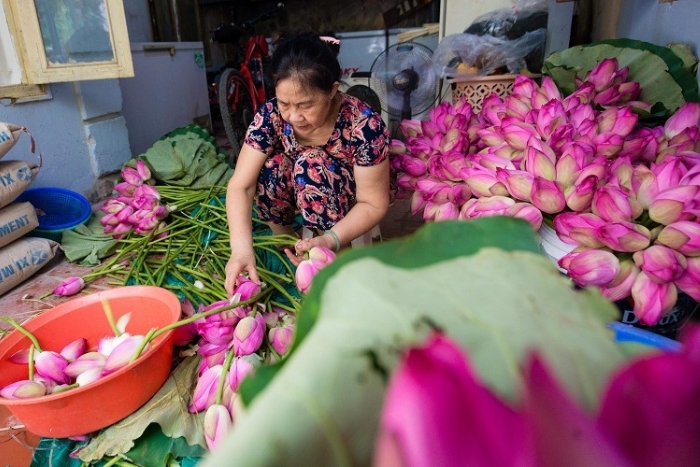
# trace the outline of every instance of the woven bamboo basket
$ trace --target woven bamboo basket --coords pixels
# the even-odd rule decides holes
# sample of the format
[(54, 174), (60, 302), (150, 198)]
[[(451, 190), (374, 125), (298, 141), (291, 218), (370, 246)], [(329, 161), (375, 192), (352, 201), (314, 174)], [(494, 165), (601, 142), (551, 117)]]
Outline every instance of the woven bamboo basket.
[[(481, 111), (482, 100), (490, 94), (494, 93), (503, 98), (507, 97), (512, 92), (515, 79), (517, 75), (513, 74), (502, 74), (500, 75), (457, 77), (452, 79), (450, 83), (452, 91), (452, 100), (455, 105), (463, 96), (476, 112)], [(542, 75), (528, 75), (534, 79), (538, 79)]]

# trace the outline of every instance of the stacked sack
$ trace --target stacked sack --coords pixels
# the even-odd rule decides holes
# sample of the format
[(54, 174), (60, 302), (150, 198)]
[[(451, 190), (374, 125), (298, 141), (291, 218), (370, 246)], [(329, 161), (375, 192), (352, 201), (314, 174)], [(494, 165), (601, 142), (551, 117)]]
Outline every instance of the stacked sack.
[[(24, 237), (39, 225), (35, 208), (28, 202), (14, 202), (17, 197), (28, 188), (38, 173), (39, 165), (18, 160), (0, 160), (0, 293), (2, 295), (31, 276), (55, 256), (59, 246), (56, 242), (42, 238)], [(34, 140), (24, 127), (0, 122), (0, 159), (4, 157), (14, 146), (23, 131), (29, 135), (31, 152), (35, 153)]]

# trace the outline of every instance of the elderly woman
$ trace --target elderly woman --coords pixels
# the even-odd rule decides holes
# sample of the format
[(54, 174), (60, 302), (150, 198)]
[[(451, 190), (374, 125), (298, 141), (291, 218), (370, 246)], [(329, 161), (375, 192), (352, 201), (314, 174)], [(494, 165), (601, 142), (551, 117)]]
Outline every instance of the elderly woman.
[(317, 36), (303, 35), (283, 41), (273, 52), (270, 68), (277, 96), (261, 106), (247, 132), (233, 176), (228, 184), (226, 201), (232, 254), (226, 268), (226, 290), (231, 294), (239, 274), (247, 273), (251, 280), (258, 282), (252, 243), (251, 211), (254, 197), (260, 219), (267, 222), (274, 234), (294, 234), (292, 223), (297, 212), (301, 213), (304, 226), (318, 234), (312, 238), (297, 241), (295, 251), (284, 250), (293, 263), (298, 264), (304, 252), (315, 246), (323, 246), (336, 250), (375, 227), (387, 212), (390, 200), (390, 170), (388, 156), (388, 131), (380, 116), (362, 101), (339, 91), (341, 69), (332, 46)]

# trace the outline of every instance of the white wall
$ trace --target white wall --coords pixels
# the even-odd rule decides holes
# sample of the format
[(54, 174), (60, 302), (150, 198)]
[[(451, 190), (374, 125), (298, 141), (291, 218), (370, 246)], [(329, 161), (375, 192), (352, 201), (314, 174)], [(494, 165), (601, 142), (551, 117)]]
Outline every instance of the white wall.
[(700, 0), (678, 0), (671, 3), (660, 4), (657, 0), (623, 0), (620, 23), (617, 32), (617, 37), (641, 40), (662, 46), (666, 45), (670, 42), (684, 42), (690, 45), (696, 57), (700, 52)]

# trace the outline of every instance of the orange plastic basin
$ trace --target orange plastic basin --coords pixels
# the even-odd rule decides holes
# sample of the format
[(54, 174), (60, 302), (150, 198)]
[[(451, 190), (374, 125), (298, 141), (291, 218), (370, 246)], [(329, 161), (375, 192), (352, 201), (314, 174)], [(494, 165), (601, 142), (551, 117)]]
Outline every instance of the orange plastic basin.
[[(6, 406), (25, 426), (28, 431), (39, 436), (61, 438), (86, 434), (109, 426), (134, 412), (155, 394), (168, 377), (172, 362), (172, 332), (168, 332), (151, 341), (151, 348), (136, 361), (93, 383), (58, 394), (22, 400), (0, 399), (0, 405)], [(100, 339), (113, 333), (103, 309), (102, 299), (108, 299), (116, 320), (127, 312), (133, 313), (125, 331), (131, 333), (144, 335), (152, 328), (161, 328), (178, 320), (181, 312), (179, 300), (172, 292), (162, 288), (150, 286), (126, 286), (75, 298), (43, 313), (25, 323), (24, 327), (33, 333), (44, 350), (60, 351), (65, 345), (81, 337), (87, 339), (88, 348), (95, 349)], [(27, 365), (13, 363), (8, 360), (16, 351), (29, 348), (31, 341), (16, 330), (0, 340), (0, 388), (28, 377)]]

